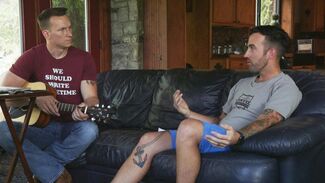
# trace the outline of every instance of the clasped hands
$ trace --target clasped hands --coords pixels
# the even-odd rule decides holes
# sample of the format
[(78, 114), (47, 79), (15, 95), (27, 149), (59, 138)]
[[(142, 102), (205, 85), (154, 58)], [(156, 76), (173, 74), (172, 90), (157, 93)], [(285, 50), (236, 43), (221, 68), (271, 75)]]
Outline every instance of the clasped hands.
[[(36, 105), (44, 112), (50, 115), (59, 116), (60, 116), (60, 114), (58, 106), (59, 101), (52, 96), (44, 96), (40, 97), (37, 97), (36, 100)], [(83, 107), (87, 106), (83, 103), (81, 103), (75, 109), (72, 114), (72, 119), (76, 121), (79, 121), (86, 120), (90, 117), (88, 115), (82, 112), (79, 108), (79, 107)]]
[[(210, 132), (212, 133), (207, 135), (204, 138), (208, 141), (214, 146), (219, 147), (224, 147), (235, 144), (237, 143), (240, 137), (240, 134), (234, 129), (230, 125), (224, 124), (220, 124), (220, 126), (224, 128), (226, 130), (226, 134), (224, 135), (214, 131)], [(183, 94), (180, 90), (176, 90), (174, 94), (173, 95), (173, 105), (176, 110), (187, 118), (191, 118), (191, 114), (193, 114), (193, 113), (190, 109), (187, 103), (183, 98)], [(196, 118), (197, 120), (201, 121), (203, 121), (197, 118)]]

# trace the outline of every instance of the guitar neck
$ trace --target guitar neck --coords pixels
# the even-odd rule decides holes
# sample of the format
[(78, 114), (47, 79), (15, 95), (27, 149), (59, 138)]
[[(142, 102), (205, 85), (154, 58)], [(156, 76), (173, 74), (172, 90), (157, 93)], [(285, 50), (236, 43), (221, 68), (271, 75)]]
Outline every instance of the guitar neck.
[(116, 113), (116, 109), (115, 107), (111, 108), (110, 106), (106, 106), (106, 107), (102, 105), (100, 108), (99, 105), (86, 107), (79, 107), (78, 105), (63, 103), (58, 103), (58, 105), (57, 105), (60, 112), (71, 113), (77, 108), (78, 108), (84, 113), (88, 114), (91, 120), (93, 121), (97, 120), (95, 121), (106, 123), (104, 124), (108, 123), (112, 115)]
[[(60, 112), (67, 112), (71, 113), (79, 106), (72, 104), (62, 103), (58, 103), (58, 108)], [(83, 109), (82, 107), (81, 110)]]

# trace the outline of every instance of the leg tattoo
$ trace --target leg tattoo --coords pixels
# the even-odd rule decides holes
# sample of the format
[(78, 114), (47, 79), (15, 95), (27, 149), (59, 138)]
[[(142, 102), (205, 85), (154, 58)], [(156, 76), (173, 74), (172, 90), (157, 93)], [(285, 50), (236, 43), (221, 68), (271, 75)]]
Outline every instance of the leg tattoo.
[(143, 168), (143, 167), (145, 164), (147, 160), (147, 153), (146, 155), (144, 150), (146, 146), (147, 147), (153, 144), (159, 140), (160, 138), (164, 133), (160, 133), (157, 137), (150, 142), (149, 143), (138, 146), (136, 148), (134, 155), (136, 158), (135, 160), (133, 157), (133, 160), (134, 164), (141, 168)]
[(147, 159), (147, 155), (146, 153), (143, 160), (142, 157), (143, 153), (144, 155), (144, 151), (143, 147), (140, 146), (136, 147), (136, 151), (134, 155), (137, 157), (137, 162), (134, 158), (133, 161), (138, 167), (143, 168), (144, 165)]

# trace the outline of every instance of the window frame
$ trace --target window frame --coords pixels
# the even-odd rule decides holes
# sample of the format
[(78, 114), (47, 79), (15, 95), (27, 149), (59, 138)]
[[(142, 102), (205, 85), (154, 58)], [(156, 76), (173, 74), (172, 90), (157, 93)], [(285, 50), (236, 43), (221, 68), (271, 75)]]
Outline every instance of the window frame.
[[(256, 23), (257, 25), (261, 25), (261, 1), (263, 0), (257, 0), (256, 3)], [(276, 2), (276, 8), (275, 10), (277, 15), (279, 15), (279, 20), (278, 20), (280, 23), (280, 16), (281, 18), (280, 12), (280, 8), (281, 0), (275, 0)]]

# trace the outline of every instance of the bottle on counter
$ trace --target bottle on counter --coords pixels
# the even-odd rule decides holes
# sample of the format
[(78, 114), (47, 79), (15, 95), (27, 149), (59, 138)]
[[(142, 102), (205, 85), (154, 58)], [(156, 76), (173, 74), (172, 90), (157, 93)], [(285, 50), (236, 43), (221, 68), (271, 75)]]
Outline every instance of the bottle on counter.
[(227, 45), (224, 45), (223, 48), (223, 54), (228, 54), (228, 50)]
[(217, 47), (217, 55), (221, 55), (222, 54), (221, 51), (221, 46), (219, 44)]
[(230, 54), (234, 53), (233, 52), (232, 47), (232, 45), (228, 45), (228, 49), (227, 53)]

